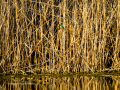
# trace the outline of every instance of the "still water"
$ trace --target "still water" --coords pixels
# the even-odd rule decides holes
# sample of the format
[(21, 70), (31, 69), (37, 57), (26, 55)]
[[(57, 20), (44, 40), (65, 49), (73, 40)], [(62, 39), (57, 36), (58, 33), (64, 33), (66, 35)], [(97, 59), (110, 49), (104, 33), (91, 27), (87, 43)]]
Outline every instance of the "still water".
[(9, 76), (2, 78), (4, 77), (0, 77), (0, 90), (120, 90), (120, 76), (96, 76), (98, 77), (90, 76), (81, 76), (76, 75), (72, 76)]

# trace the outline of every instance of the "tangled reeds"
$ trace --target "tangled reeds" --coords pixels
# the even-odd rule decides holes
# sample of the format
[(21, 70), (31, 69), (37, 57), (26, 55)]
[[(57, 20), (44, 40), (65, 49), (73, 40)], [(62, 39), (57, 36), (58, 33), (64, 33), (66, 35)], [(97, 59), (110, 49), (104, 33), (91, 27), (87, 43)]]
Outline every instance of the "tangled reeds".
[[(120, 67), (120, 26), (120, 0), (1, 0), (0, 3), (0, 69), (1, 73), (14, 73), (12, 74), (21, 73), (26, 74), (24, 73), (31, 73), (62, 73), (77, 72), (75, 73), (82, 72), (96, 72), (109, 71), (114, 70), (119, 71)], [(59, 28), (61, 23), (64, 27), (64, 29)]]

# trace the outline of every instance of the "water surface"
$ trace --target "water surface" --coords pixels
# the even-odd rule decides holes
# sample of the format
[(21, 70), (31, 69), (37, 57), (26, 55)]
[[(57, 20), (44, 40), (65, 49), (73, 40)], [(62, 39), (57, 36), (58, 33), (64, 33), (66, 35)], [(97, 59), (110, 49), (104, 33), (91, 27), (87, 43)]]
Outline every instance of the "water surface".
[(120, 76), (82, 76), (78, 75), (66, 76), (43, 76), (45, 75), (41, 76), (37, 75), (38, 76), (13, 76), (1, 77), (0, 80), (0, 90), (120, 90)]

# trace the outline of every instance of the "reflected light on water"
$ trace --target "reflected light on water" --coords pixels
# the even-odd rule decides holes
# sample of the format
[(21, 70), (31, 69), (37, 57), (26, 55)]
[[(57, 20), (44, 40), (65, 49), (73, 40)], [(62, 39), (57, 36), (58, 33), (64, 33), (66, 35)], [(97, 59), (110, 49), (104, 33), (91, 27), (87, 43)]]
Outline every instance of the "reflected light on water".
[(91, 77), (84, 76), (80, 76), (68, 77), (70, 76), (64, 77), (58, 77), (42, 76), (43, 77), (39, 76), (29, 76), (27, 77), (20, 77), (22, 78), (15, 77), (3, 79), (0, 79), (0, 90), (120, 90), (120, 78), (119, 76), (103, 77), (95, 77), (89, 76)]

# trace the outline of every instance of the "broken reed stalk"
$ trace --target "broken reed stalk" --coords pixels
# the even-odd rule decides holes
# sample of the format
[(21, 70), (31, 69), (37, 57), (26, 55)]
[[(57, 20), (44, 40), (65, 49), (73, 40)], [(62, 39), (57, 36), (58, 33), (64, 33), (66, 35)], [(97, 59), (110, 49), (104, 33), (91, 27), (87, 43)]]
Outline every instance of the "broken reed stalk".
[[(2, 0), (0, 3), (0, 49), (0, 68), (1, 72), (21, 73), (54, 73), (77, 72), (75, 73), (83, 72), (87, 72), (91, 71), (92, 72), (99, 71), (99, 72), (108, 70), (112, 70), (118, 68), (119, 72), (120, 46), (120, 35), (119, 37), (120, 29), (120, 20), (119, 22), (120, 17), (119, 12), (120, 4), (119, 0), (114, 2), (103, 0), (104, 1), (96, 0), (98, 1), (92, 0), (93, 1), (85, 0), (70, 0), (72, 1), (66, 0), (58, 0), (54, 2), (53, 0), (37, 1), (38, 0), (33, 1), (29, 0), (25, 1), (25, 0), (18, 1), (14, 0), (8, 1), (10, 0)], [(60, 24), (64, 25), (64, 29), (60, 29)], [(109, 2), (109, 6), (107, 3)]]

